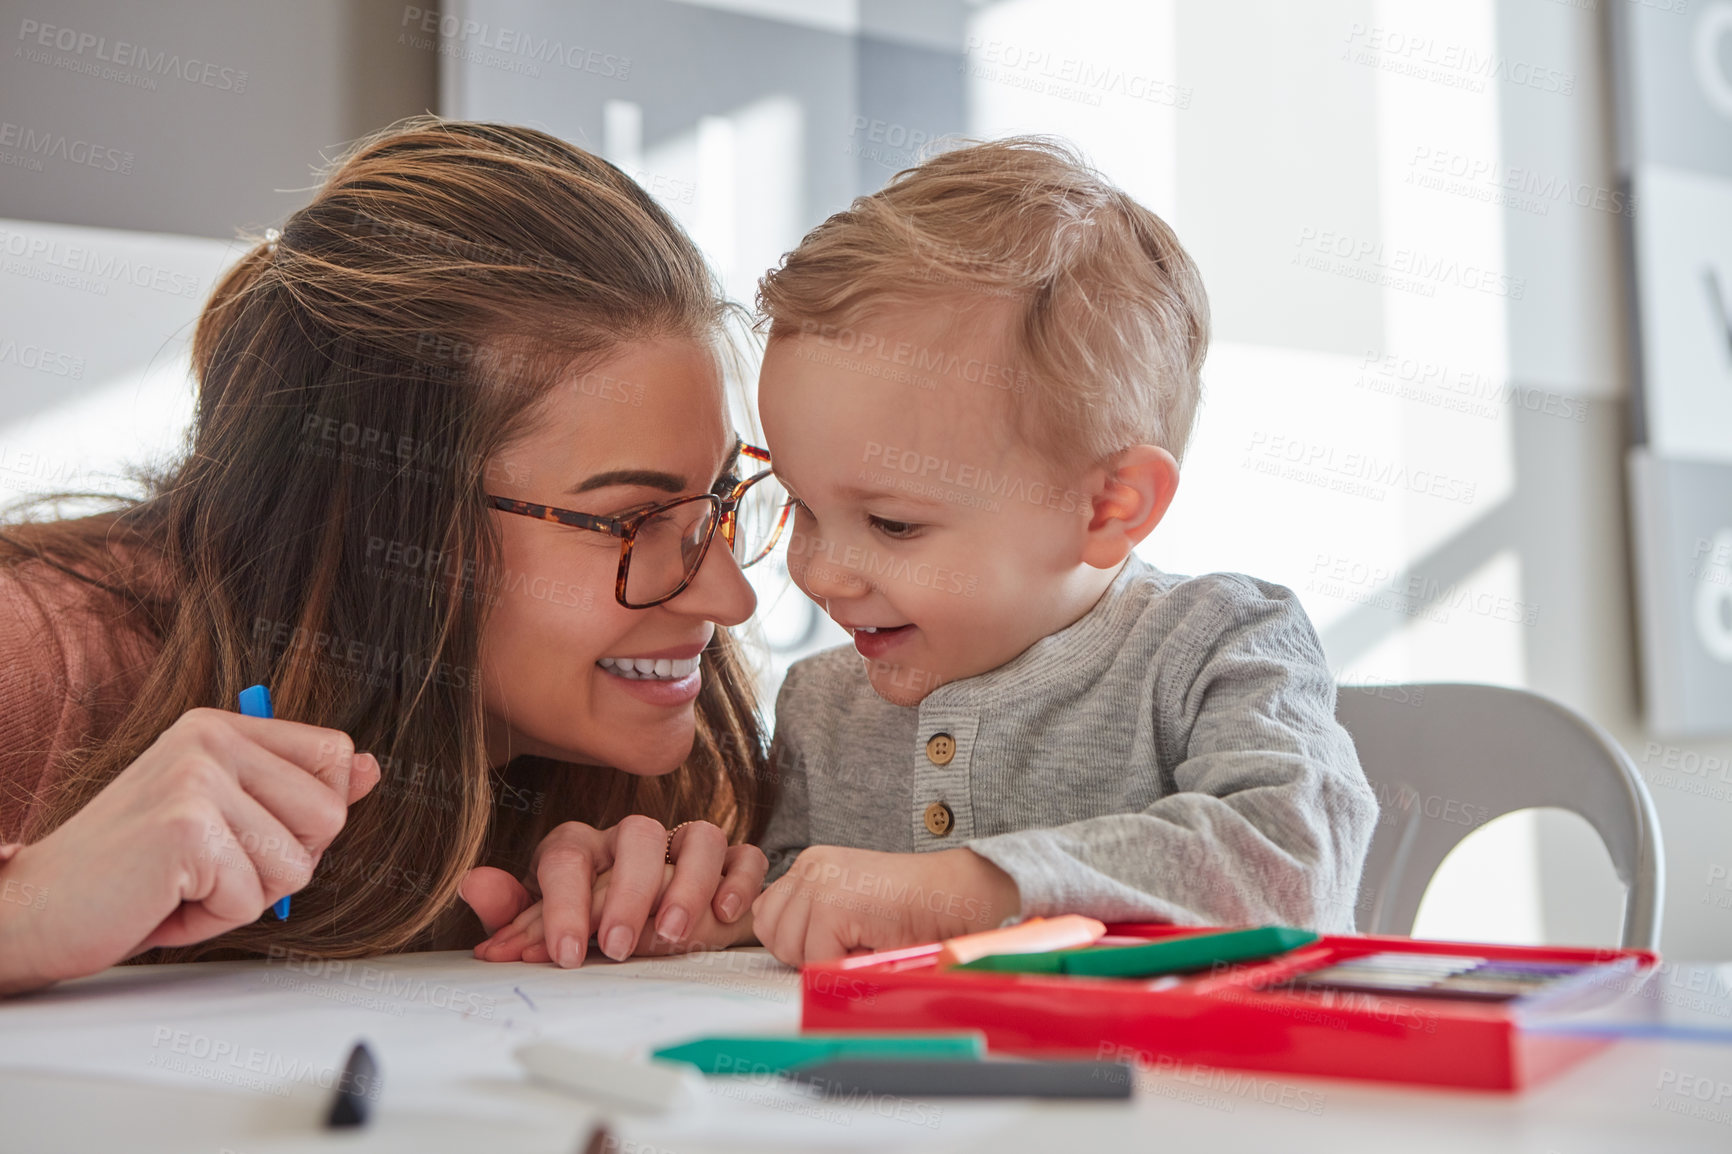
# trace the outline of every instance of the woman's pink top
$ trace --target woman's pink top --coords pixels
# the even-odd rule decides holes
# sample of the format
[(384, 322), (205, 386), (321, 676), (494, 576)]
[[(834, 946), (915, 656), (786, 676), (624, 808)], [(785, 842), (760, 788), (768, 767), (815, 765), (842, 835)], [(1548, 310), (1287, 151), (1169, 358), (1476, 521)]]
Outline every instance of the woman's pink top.
[(119, 618), (113, 596), (40, 561), (30, 560), (0, 569), (0, 846), (18, 842), (40, 795), (55, 778), (63, 753), (103, 737), (116, 727), (146, 677), (157, 646)]

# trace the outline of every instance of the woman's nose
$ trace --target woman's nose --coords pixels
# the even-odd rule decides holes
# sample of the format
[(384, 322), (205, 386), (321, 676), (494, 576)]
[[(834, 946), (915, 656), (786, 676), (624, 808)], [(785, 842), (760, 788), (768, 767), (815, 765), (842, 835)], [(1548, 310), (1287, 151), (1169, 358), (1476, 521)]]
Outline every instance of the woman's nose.
[(711, 621), (723, 626), (734, 626), (746, 621), (756, 609), (756, 594), (735, 558), (725, 537), (718, 531), (691, 583), (683, 592), (665, 604), (672, 610)]

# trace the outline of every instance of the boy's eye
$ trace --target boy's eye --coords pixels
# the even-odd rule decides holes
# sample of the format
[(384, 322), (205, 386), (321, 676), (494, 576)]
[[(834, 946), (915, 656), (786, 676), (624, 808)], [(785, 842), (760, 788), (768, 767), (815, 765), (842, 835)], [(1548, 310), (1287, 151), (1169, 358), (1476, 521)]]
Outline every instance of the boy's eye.
[(905, 539), (915, 534), (921, 527), (915, 523), (896, 521), (870, 515), (869, 521), (874, 528), (894, 539)]

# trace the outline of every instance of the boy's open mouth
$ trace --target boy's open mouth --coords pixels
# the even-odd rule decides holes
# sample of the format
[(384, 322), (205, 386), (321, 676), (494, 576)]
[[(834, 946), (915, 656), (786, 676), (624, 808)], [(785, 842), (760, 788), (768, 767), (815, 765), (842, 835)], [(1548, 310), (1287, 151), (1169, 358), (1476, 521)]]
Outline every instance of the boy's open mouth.
[(857, 626), (849, 628), (857, 651), (867, 658), (877, 658), (913, 632), (916, 627), (912, 623), (891, 627)]

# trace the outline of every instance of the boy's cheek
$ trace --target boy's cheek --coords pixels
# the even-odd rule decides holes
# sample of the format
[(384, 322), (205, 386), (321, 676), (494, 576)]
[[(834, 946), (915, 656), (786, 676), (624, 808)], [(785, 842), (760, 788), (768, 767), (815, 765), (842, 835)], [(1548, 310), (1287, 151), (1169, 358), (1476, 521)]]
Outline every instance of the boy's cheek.
[(790, 581), (804, 593), (810, 596), (805, 587), (806, 559), (790, 548), (785, 555), (785, 564)]

